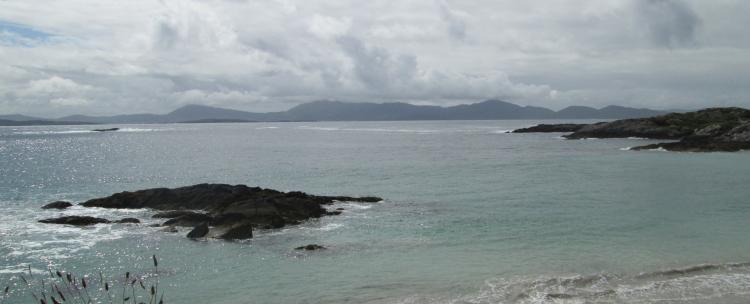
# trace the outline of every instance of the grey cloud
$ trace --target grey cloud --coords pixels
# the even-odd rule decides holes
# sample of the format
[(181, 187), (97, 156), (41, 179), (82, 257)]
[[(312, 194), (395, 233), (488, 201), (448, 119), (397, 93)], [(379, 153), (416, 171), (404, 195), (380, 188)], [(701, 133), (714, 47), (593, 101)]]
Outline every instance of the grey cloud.
[(437, 0), (437, 3), (442, 20), (446, 23), (449, 35), (455, 39), (460, 40), (464, 40), (467, 35), (466, 30), (466, 26), (465, 22), (458, 17), (450, 8), (445, 0)]
[(15, 7), (0, 5), (0, 20), (56, 34), (54, 42), (24, 46), (0, 43), (0, 113), (20, 112), (25, 114), (64, 113), (109, 114), (140, 112), (166, 112), (186, 103), (200, 103), (256, 111), (282, 110), (299, 103), (320, 99), (337, 99), (349, 101), (401, 101), (443, 105), (500, 97), (516, 103), (558, 108), (573, 104), (596, 105), (616, 104), (660, 108), (680, 108), (684, 105), (736, 104), (750, 106), (750, 79), (744, 76), (750, 68), (747, 1), (657, 0), (532, 0), (528, 1), (506, 0), (324, 1), (211, 1), (190, 0), (126, 1), (117, 6), (92, 6), (85, 0), (51, 1), (35, 6), (18, 1)]
[(643, 23), (648, 31), (651, 41), (657, 45), (665, 47), (676, 47), (693, 46), (696, 42), (696, 32), (701, 24), (701, 20), (697, 13), (691, 8), (689, 4), (681, 0), (636, 0), (636, 5), (638, 21)]
[(416, 57), (407, 55), (401, 55), (394, 58), (387, 49), (376, 47), (367, 47), (361, 40), (348, 36), (340, 37), (337, 41), (344, 51), (353, 61), (355, 73), (359, 80), (369, 88), (377, 90), (387, 89), (399, 81), (408, 82), (415, 74), (417, 68)]

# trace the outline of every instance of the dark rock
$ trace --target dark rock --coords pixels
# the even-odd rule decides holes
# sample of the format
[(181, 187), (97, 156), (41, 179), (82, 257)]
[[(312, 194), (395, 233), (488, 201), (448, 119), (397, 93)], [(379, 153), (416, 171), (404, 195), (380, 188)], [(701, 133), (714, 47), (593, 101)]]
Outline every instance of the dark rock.
[(40, 223), (57, 224), (64, 224), (78, 226), (84, 226), (93, 225), (101, 223), (110, 223), (110, 221), (105, 219), (92, 217), (88, 216), (64, 216), (64, 217), (44, 219), (39, 221)]
[(686, 113), (676, 113), (648, 118), (619, 120), (611, 122), (593, 124), (583, 128), (565, 137), (570, 139), (591, 138), (617, 138), (636, 137), (654, 139), (667, 139), (680, 140), (677, 142), (661, 143), (632, 148), (632, 150), (663, 149), (670, 151), (702, 152), (726, 151), (731, 152), (750, 149), (750, 110), (739, 108), (710, 108), (704, 110)]
[(142, 222), (138, 219), (134, 218), (124, 218), (114, 222), (117, 223), (130, 223), (137, 224)]
[(209, 228), (208, 223), (203, 223), (199, 225), (198, 225), (191, 230), (187, 235), (188, 238), (200, 238), (204, 237), (208, 234), (209, 230)]
[(510, 133), (561, 133), (574, 132), (578, 131), (584, 127), (588, 126), (588, 124), (540, 124), (532, 127), (517, 129)]
[(174, 226), (193, 227), (201, 223), (210, 222), (214, 219), (210, 216), (205, 214), (199, 213), (190, 213), (192, 214), (187, 214), (173, 218), (168, 220), (161, 225), (166, 226)]
[(345, 208), (336, 208), (337, 211), (341, 211), (345, 210)]
[(328, 249), (325, 247), (320, 245), (314, 244), (309, 244), (309, 245), (297, 247), (295, 250), (304, 250), (308, 251), (321, 250)]
[(172, 210), (155, 214), (155, 218), (171, 218), (162, 225), (169, 226), (182, 226), (193, 227), (203, 223), (222, 229), (246, 224), (269, 229), (279, 228), (289, 225), (298, 224), (302, 221), (323, 216), (340, 214), (340, 211), (329, 212), (323, 206), (332, 204), (337, 201), (364, 202), (380, 202), (382, 198), (372, 197), (325, 196), (312, 195), (301, 192), (285, 192), (242, 185), (210, 184), (201, 184), (173, 189), (163, 188), (148, 189), (132, 192), (121, 192), (108, 197), (93, 199), (83, 203), (84, 207), (125, 208), (150, 208), (158, 210)]
[(655, 150), (659, 149), (677, 152), (735, 152), (745, 150), (750, 150), (750, 142), (736, 142), (710, 141), (682, 140), (684, 141), (665, 143), (660, 143), (630, 148), (633, 150)]
[(117, 131), (120, 129), (118, 128), (108, 128), (104, 129), (93, 129), (92, 131), (98, 132), (102, 132)]
[(253, 230), (252, 224), (240, 224), (229, 229), (223, 234), (218, 238), (229, 240), (240, 240), (249, 239), (253, 237), (252, 228)]
[(161, 224), (151, 224), (149, 225), (147, 226), (149, 227), (162, 227)]
[(57, 201), (53, 202), (43, 206), (42, 209), (65, 209), (69, 207), (73, 206), (73, 204), (69, 202), (65, 201)]
[(188, 210), (173, 210), (169, 211), (166, 211), (157, 213), (152, 216), (152, 218), (167, 218), (169, 219), (178, 217), (186, 215), (192, 215), (197, 214), (199, 213), (194, 211)]

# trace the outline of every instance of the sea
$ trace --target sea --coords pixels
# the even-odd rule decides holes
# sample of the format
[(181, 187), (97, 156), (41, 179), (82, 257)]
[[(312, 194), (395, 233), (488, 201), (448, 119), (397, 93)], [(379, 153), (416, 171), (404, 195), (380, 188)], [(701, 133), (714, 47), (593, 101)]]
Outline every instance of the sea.
[[(495, 121), (313, 122), (201, 124), (116, 125), (118, 132), (92, 132), (92, 126), (0, 127), (0, 289), (10, 286), (1, 303), (36, 303), (20, 277), (49, 276), (50, 270), (75, 273), (97, 282), (97, 277), (118, 278), (128, 271), (133, 276), (157, 276), (165, 303), (689, 303), (750, 303), (750, 153), (683, 153), (627, 150), (653, 141), (640, 138), (565, 140), (562, 133), (508, 134), (509, 130), (553, 121), (499, 120)], [(75, 206), (64, 211), (39, 209), (48, 202), (65, 200), (77, 203), (123, 191), (192, 185), (200, 183), (239, 184), (322, 195), (377, 196), (385, 199), (378, 203), (337, 202), (329, 208), (345, 208), (341, 215), (324, 217), (276, 230), (256, 230), (254, 238), (243, 242), (186, 239), (187, 228), (176, 233), (162, 232), (152, 210), (112, 210)], [(63, 215), (87, 215), (113, 219), (137, 217), (143, 224), (101, 224), (84, 228), (38, 223), (40, 219)], [(326, 250), (302, 251), (293, 249), (308, 244), (321, 244)], [(152, 264), (153, 254), (159, 259), (158, 271)]]

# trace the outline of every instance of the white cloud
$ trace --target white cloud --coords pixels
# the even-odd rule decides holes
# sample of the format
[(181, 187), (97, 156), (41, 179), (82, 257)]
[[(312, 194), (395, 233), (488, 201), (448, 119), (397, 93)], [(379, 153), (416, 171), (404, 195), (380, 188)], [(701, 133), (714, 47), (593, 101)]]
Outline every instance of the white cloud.
[(343, 18), (339, 19), (328, 16), (323, 16), (316, 14), (311, 18), (309, 25), (309, 31), (313, 34), (319, 37), (326, 39), (337, 37), (345, 34), (348, 32), (351, 25), (351, 19), (347, 18)]
[(30, 81), (25, 89), (21, 91), (23, 95), (34, 96), (75, 95), (84, 93), (93, 89), (91, 86), (79, 84), (72, 80), (60, 77), (55, 75), (49, 78)]

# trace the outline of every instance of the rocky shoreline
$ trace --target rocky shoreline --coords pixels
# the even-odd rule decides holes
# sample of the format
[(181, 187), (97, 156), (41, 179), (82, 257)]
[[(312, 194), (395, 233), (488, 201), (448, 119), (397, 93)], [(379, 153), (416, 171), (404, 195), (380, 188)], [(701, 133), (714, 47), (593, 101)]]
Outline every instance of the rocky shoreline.
[(659, 143), (631, 148), (631, 150), (642, 150), (661, 149), (669, 151), (692, 152), (734, 152), (744, 150), (750, 150), (750, 110), (739, 108), (709, 108), (703, 110), (685, 113), (675, 113), (647, 118), (618, 120), (610, 122), (603, 122), (586, 125), (563, 124), (555, 125), (542, 125), (513, 131), (513, 133), (546, 132), (573, 132), (563, 137), (570, 139), (603, 138), (627, 138), (634, 137), (650, 139), (675, 140), (674, 142)]
[[(375, 203), (383, 200), (377, 197), (319, 196), (298, 192), (285, 192), (242, 185), (212, 184), (200, 184), (191, 186), (176, 188), (160, 188), (148, 189), (131, 192), (120, 192), (107, 197), (92, 199), (79, 204), (84, 207), (95, 207), (121, 209), (139, 209), (146, 208), (161, 212), (154, 213), (153, 218), (167, 219), (162, 225), (169, 231), (175, 231), (174, 227), (178, 226), (194, 228), (187, 236), (191, 238), (201, 238), (208, 237), (231, 240), (251, 239), (253, 229), (275, 229), (290, 225), (296, 225), (309, 219), (341, 214), (341, 210), (328, 211), (324, 206), (331, 205), (337, 201)], [(123, 219), (116, 221), (98, 218), (81, 216), (66, 216), (63, 217), (39, 220), (43, 223), (84, 226), (102, 223), (136, 223), (137, 219)], [(42, 207), (63, 209), (71, 205), (59, 201)]]

